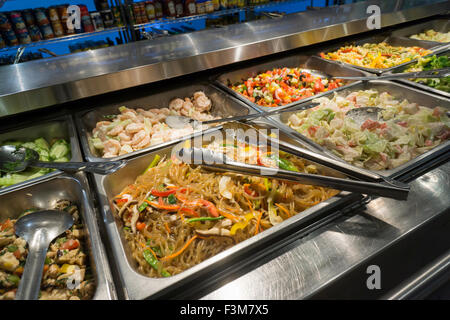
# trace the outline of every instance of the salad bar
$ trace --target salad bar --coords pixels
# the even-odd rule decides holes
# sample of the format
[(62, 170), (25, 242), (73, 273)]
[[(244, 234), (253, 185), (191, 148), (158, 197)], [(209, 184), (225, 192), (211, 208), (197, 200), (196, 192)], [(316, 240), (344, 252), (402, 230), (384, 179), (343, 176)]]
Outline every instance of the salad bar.
[[(113, 93), (101, 86), (101, 75), (97, 75), (98, 90), (84, 88), (86, 79), (64, 84), (53, 84), (54, 96), (37, 105), (28, 100), (35, 92), (44, 93), (38, 83), (12, 98), (1, 99), (3, 128), (0, 134), (0, 161), (6, 145), (14, 155), (35, 151), (40, 162), (69, 165), (72, 170), (34, 167), (19, 169), (16, 162), (1, 163), (0, 190), (0, 300), (16, 298), (29, 256), (28, 242), (14, 233), (14, 225), (23, 217), (40, 210), (53, 209), (69, 212), (75, 224), (51, 242), (45, 261), (38, 299), (146, 299), (169, 298), (237, 299), (380, 298), (399, 296), (429, 263), (448, 253), (450, 149), (450, 77), (389, 80), (360, 80), (353, 78), (449, 68), (448, 15), (422, 16), (424, 10), (403, 9), (410, 14), (405, 26), (389, 22), (383, 29), (364, 34), (356, 32), (335, 34), (329, 39), (273, 51), (268, 56), (240, 58), (236, 65), (209, 60), (203, 72), (188, 67), (190, 60), (180, 56), (178, 68), (158, 65), (168, 73), (158, 81), (143, 77), (137, 88), (115, 82)], [(376, 292), (365, 287), (367, 265), (381, 265), (384, 288)], [(365, 6), (355, 4), (338, 7), (347, 12), (349, 21)], [(19, 97), (25, 109), (8, 113), (10, 102)], [(190, 162), (185, 156), (202, 150), (203, 162)], [(244, 123), (231, 122), (225, 118), (251, 115), (255, 118)], [(182, 35), (165, 44), (170, 51), (184, 39)], [(60, 95), (55, 87), (70, 85), (72, 93)], [(210, 163), (206, 155), (224, 160), (226, 164)], [(44, 118), (32, 109), (46, 107)], [(187, 121), (175, 126), (170, 117)], [(274, 174), (256, 174), (255, 167)], [(218, 118), (224, 121), (213, 124), (201, 124)], [(134, 44), (125, 48), (136, 55)], [(331, 14), (326, 8), (316, 16)], [(34, 68), (44, 68), (37, 62), (32, 62)], [(117, 71), (128, 80), (127, 71)], [(418, 287), (426, 287), (429, 282), (422, 281)], [(71, 284), (77, 274), (77, 287)], [(440, 4), (450, 10), (449, 2)], [(143, 70), (149, 65), (133, 66)], [(94, 174), (90, 165), (98, 168)]]

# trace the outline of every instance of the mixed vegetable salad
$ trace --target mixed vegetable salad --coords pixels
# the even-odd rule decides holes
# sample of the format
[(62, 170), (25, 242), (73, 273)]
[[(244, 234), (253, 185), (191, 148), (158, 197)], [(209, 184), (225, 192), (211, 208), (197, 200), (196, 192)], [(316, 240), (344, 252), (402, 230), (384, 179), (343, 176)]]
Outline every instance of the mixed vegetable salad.
[[(330, 150), (335, 154), (354, 165), (372, 170), (383, 170), (396, 168), (431, 149), (450, 138), (450, 120), (443, 108), (437, 106), (433, 109), (421, 106), (404, 99), (397, 98), (386, 92), (379, 92), (375, 90), (363, 90), (344, 95), (336, 93), (332, 98), (323, 97), (313, 100), (321, 104), (313, 108), (292, 114), (288, 120), (288, 125), (302, 134)], [(345, 114), (352, 108), (375, 107), (384, 108), (378, 121), (367, 120), (360, 125)]]
[(340, 87), (344, 84), (342, 80), (338, 79), (324, 79), (320, 77), (304, 71), (300, 68), (277, 68), (260, 73), (241, 82), (233, 84), (229, 83), (228, 86), (233, 90), (241, 94), (251, 101), (261, 106), (268, 107), (276, 107), (281, 106), (324, 92)]
[[(429, 57), (421, 58), (414, 64), (405, 70), (405, 72), (410, 72), (431, 70), (438, 69), (446, 68), (450, 68), (450, 61), (449, 56), (445, 55), (439, 56), (434, 55)], [(450, 92), (450, 77), (444, 77), (446, 78), (441, 78), (411, 79), (411, 80), (419, 83), (424, 84), (433, 88), (447, 92)]]
[[(76, 205), (66, 200), (58, 200), (54, 209), (66, 211), (71, 214), (75, 222), (71, 228), (51, 242), (45, 261), (39, 298), (41, 300), (70, 300), (89, 299), (93, 296), (95, 289), (95, 279), (90, 266), (87, 252), (85, 251), (84, 240), (86, 236), (79, 211)], [(14, 300), (20, 280), (23, 274), (28, 252), (27, 244), (25, 240), (15, 235), (14, 226), (17, 220), (9, 218), (0, 222), (0, 300)], [(37, 210), (35, 207), (20, 213), (19, 218)], [(76, 280), (80, 284), (72, 287)]]
[[(71, 150), (70, 145), (65, 139), (56, 139), (49, 144), (45, 139), (41, 137), (31, 142), (15, 141), (5, 141), (0, 145), (13, 145), (17, 147), (25, 147), (36, 151), (39, 155), (39, 161), (62, 162), (70, 161), (71, 155)], [(0, 187), (5, 187), (38, 177), (39, 177), (52, 171), (54, 169), (38, 168), (31, 168), (31, 167), (21, 172), (15, 173), (6, 173), (2, 172), (0, 176)]]
[(450, 42), (450, 31), (446, 32), (438, 32), (432, 29), (428, 30), (427, 30), (422, 33), (417, 34), (410, 36), (411, 39), (424, 40), (440, 42)]
[(432, 53), (432, 51), (417, 46), (411, 47), (392, 46), (384, 42), (379, 43), (368, 43), (356, 46), (352, 45), (342, 47), (336, 51), (327, 53), (320, 53), (320, 56), (325, 59), (329, 59), (363, 67), (370, 68), (383, 69), (393, 67)]

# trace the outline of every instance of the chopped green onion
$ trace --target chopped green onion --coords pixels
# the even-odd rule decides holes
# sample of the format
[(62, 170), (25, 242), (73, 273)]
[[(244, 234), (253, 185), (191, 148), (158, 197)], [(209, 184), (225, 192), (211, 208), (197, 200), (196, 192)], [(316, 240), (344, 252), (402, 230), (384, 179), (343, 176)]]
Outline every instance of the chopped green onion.
[(171, 204), (176, 204), (177, 202), (177, 200), (174, 194), (170, 194), (168, 197), (168, 203)]

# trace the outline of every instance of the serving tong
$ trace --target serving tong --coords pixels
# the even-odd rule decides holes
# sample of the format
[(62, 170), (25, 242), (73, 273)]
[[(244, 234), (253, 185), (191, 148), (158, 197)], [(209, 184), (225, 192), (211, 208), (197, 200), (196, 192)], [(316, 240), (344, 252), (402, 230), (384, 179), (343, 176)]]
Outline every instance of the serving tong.
[[(319, 164), (335, 170), (355, 180), (290, 171), (277, 168), (266, 167), (238, 162), (230, 159), (224, 154), (215, 152), (209, 149), (199, 148), (183, 148), (178, 151), (176, 155), (183, 162), (199, 165), (214, 171), (230, 171), (245, 174), (268, 177), (281, 180), (286, 180), (311, 185), (334, 188), (339, 190), (384, 197), (402, 200), (406, 200), (409, 193), (410, 187), (406, 184), (382, 176), (364, 169), (352, 166), (342, 161), (336, 160), (314, 152), (271, 137), (264, 134), (258, 130), (259, 137), (266, 141), (259, 141), (269, 146), (275, 146), (280, 150)], [(229, 129), (227, 132), (239, 130), (257, 129), (249, 125), (241, 123), (232, 122), (224, 125), (224, 130)], [(239, 139), (235, 134), (235, 138)]]
[(328, 76), (328, 78), (342, 79), (349, 80), (361, 80), (365, 81), (372, 80), (383, 80), (400, 79), (435, 78), (444, 78), (450, 76), (450, 68), (444, 68), (440, 69), (428, 70), (423, 71), (411, 72), (404, 73), (386, 74), (371, 76)]

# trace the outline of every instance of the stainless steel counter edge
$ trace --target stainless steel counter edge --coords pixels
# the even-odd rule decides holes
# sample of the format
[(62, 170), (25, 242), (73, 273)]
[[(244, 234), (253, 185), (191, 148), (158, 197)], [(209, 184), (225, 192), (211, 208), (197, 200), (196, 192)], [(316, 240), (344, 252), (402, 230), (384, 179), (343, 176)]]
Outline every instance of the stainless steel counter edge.
[[(345, 299), (352, 298), (363, 299), (373, 295), (373, 291), (366, 287), (366, 281), (370, 274), (366, 273), (366, 268), (375, 261), (381, 266), (382, 290), (389, 290), (387, 276), (392, 271), (387, 265), (398, 268), (396, 275), (403, 274), (404, 270), (413, 262), (428, 261), (425, 257), (424, 247), (420, 248), (416, 238), (406, 240), (413, 234), (417, 234), (419, 229), (425, 229), (424, 234), (430, 238), (434, 237), (425, 226), (439, 220), (441, 239), (443, 233), (447, 234), (449, 219), (447, 213), (450, 206), (450, 178), (450, 162), (446, 162), (411, 182), (411, 193), (407, 201), (398, 201), (380, 198), (371, 201), (366, 208), (344, 216), (336, 221), (315, 231), (293, 244), (277, 257), (261, 265), (255, 269), (229, 282), (212, 292), (204, 293), (202, 299), (216, 299), (220, 300), (235, 299), (301, 299), (314, 297), (318, 291), (324, 292), (319, 298), (336, 299)], [(395, 245), (404, 242), (402, 254), (388, 264), (385, 259), (390, 259), (384, 253)], [(352, 278), (342, 284), (332, 292), (325, 290), (349, 274), (353, 274)], [(435, 237), (427, 244), (428, 252), (437, 245)], [(355, 292), (354, 286), (358, 287), (357, 296), (351, 296), (350, 292)], [(416, 252), (418, 256), (409, 256), (409, 250)], [(343, 285), (351, 283), (352, 288)], [(441, 246), (449, 246), (448, 241)], [(449, 237), (444, 235), (443, 241)]]
[(19, 113), (48, 106), (158, 81), (285, 51), (364, 32), (369, 30), (366, 22), (369, 15), (365, 12), (369, 4), (378, 4), (381, 9), (381, 27), (386, 27), (444, 13), (450, 10), (450, 1), (435, 0), (430, 3), (413, 7), (406, 1), (370, 1), (326, 8), (320, 10), (295, 14), (280, 19), (259, 21), (233, 25), (218, 29), (202, 31), (149, 41), (142, 41), (114, 47), (90, 51), (48, 59), (7, 66), (0, 68), (0, 79), (14, 79), (0, 82), (0, 117)]

